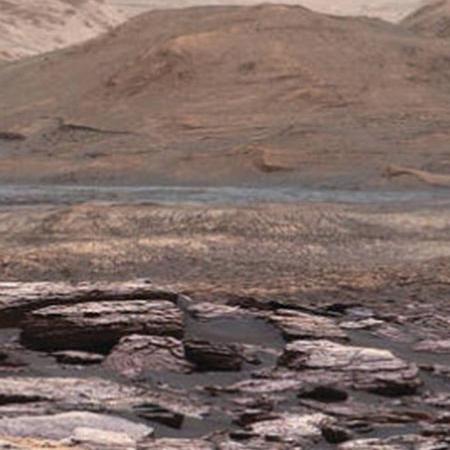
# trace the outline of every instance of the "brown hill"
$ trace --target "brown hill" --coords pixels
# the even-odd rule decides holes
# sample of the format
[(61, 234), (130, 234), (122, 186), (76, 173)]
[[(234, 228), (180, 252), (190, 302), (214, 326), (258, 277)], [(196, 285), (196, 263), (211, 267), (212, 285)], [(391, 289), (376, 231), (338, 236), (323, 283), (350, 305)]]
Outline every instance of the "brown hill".
[(402, 23), (408, 28), (423, 35), (444, 38), (450, 37), (450, 0), (438, 0), (424, 6), (405, 18)]
[(126, 16), (117, 9), (107, 4), (102, 0), (0, 0), (0, 58), (9, 60), (49, 51), (89, 39), (122, 22)]
[(254, 182), (309, 183), (313, 181), (345, 185), (382, 183), (379, 172), (388, 163), (422, 167), (442, 173), (450, 168), (448, 156), (450, 80), (449, 42), (425, 39), (397, 26), (375, 20), (330, 17), (298, 7), (264, 5), (256, 7), (221, 7), (152, 12), (136, 18), (106, 35), (77, 47), (0, 68), (1, 102), (0, 122), (3, 133), (0, 174), (4, 180), (41, 180), (63, 182), (121, 182), (219, 184)]

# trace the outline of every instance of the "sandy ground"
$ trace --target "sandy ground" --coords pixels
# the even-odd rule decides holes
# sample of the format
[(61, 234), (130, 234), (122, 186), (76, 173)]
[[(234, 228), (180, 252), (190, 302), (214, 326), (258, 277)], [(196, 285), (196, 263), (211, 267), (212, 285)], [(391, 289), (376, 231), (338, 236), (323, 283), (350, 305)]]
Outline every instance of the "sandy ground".
[(4, 208), (0, 211), (0, 266), (2, 280), (59, 280), (126, 279), (142, 277), (198, 295), (241, 295), (262, 298), (300, 298), (304, 301), (319, 302), (329, 298), (373, 302), (399, 295), (406, 302), (410, 295), (428, 301), (445, 302), (445, 297), (432, 298), (435, 294), (448, 289), (450, 260), (450, 210), (446, 204), (397, 206), (308, 204), (288, 205), (274, 204), (245, 207), (219, 206), (98, 205), (90, 203), (68, 207)]

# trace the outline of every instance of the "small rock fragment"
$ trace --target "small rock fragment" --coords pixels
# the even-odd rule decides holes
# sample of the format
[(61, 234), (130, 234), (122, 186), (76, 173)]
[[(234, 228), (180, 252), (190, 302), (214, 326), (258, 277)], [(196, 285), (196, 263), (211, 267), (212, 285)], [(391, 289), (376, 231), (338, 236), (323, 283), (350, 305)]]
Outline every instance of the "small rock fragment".
[(85, 365), (98, 364), (102, 362), (104, 358), (104, 355), (94, 353), (78, 351), (62, 351), (58, 352), (54, 352), (53, 355), (59, 363), (63, 364), (74, 365)]

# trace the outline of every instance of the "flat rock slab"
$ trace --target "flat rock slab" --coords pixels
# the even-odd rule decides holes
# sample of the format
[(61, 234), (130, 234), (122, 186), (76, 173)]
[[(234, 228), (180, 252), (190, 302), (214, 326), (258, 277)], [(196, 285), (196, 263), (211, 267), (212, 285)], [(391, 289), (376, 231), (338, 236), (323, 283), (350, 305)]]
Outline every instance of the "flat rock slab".
[(71, 409), (93, 411), (99, 410), (112, 412), (123, 411), (138, 412), (150, 405), (190, 417), (200, 419), (210, 411), (195, 395), (182, 391), (166, 390), (160, 387), (156, 390), (137, 387), (130, 384), (126, 385), (99, 378), (27, 377), (3, 377), (0, 386), (0, 405), (10, 405), (10, 411), (16, 416), (17, 406), (28, 404), (35, 409), (40, 404), (44, 405), (47, 411), (55, 412)]
[(186, 305), (186, 311), (193, 317), (199, 320), (207, 320), (225, 318), (234, 318), (245, 317), (255, 315), (250, 312), (238, 306), (232, 306), (207, 302), (192, 302)]
[(445, 340), (425, 340), (417, 344), (414, 348), (415, 351), (420, 352), (441, 353), (446, 354), (450, 354), (450, 338)]
[(129, 378), (136, 378), (143, 374), (150, 372), (165, 372), (186, 373), (190, 372), (193, 368), (191, 364), (187, 362), (182, 341), (172, 337), (158, 336), (133, 335), (123, 337), (120, 341), (113, 349), (104, 362), (104, 366)]
[[(99, 433), (108, 431), (125, 434), (131, 440), (135, 442), (145, 438), (153, 434), (153, 428), (143, 424), (139, 424), (123, 418), (109, 415), (86, 412), (74, 411), (55, 415), (33, 416), (26, 416), (11, 418), (0, 418), (0, 435), (48, 439), (56, 440), (69, 439), (75, 436), (78, 428), (88, 428), (98, 430)], [(78, 431), (78, 435), (82, 434)]]
[(336, 420), (331, 417), (321, 413), (303, 415), (297, 414), (280, 414), (277, 418), (270, 420), (266, 420), (252, 424), (248, 429), (258, 436), (270, 441), (281, 442), (296, 445), (310, 444), (321, 439), (322, 433), (322, 429), (335, 424)]
[(276, 314), (269, 315), (269, 321), (279, 328), (285, 338), (290, 340), (301, 339), (330, 339), (345, 340), (347, 337), (346, 333), (333, 321), (329, 318), (307, 314), (293, 310), (285, 309), (279, 309)]
[(86, 450), (85, 446), (84, 448), (70, 444), (67, 446), (58, 442), (53, 441), (37, 439), (21, 438), (17, 438), (8, 436), (0, 437), (0, 450)]
[(335, 383), (347, 384), (354, 388), (384, 395), (396, 395), (413, 394), (421, 384), (418, 374), (418, 369), (414, 364), (410, 364), (395, 356), (390, 351), (371, 348), (348, 346), (325, 340), (307, 341), (299, 340), (288, 344), (279, 360), (279, 365), (297, 371), (299, 378), (311, 379), (316, 374), (319, 381), (322, 377), (330, 381), (334, 379)]
[(106, 300), (130, 300), (138, 298), (143, 299), (162, 299), (177, 302), (178, 294), (170, 290), (156, 286), (147, 280), (137, 280), (125, 282), (89, 282), (75, 283), (53, 282), (0, 282), (0, 317), (12, 314), (22, 314), (28, 311), (52, 305), (59, 305)]
[(142, 389), (117, 383), (99, 378), (41, 377), (3, 377), (0, 386), (0, 404), (30, 404), (44, 402), (48, 402), (55, 405), (79, 409), (120, 408), (140, 402), (145, 393)]
[[(208, 407), (204, 406), (196, 397), (185, 392), (177, 392), (167, 391), (161, 388), (155, 391), (130, 385), (125, 385), (98, 378), (40, 377), (3, 377), (0, 386), (0, 404), (4, 405), (29, 404), (32, 409), (36, 409), (36, 405), (42, 404), (53, 412), (70, 409), (93, 411), (99, 410), (112, 412), (137, 410), (150, 404), (191, 417), (200, 418), (208, 412)], [(14, 408), (10, 408), (15, 416)]]
[(51, 306), (28, 313), (22, 325), (21, 341), (23, 345), (32, 349), (49, 351), (58, 350), (83, 350), (103, 353), (108, 351), (119, 341), (122, 336), (130, 334), (145, 334), (181, 337), (183, 333), (183, 318), (181, 310), (172, 303), (164, 300), (131, 300), (129, 301), (117, 301), (84, 303), (67, 306)]

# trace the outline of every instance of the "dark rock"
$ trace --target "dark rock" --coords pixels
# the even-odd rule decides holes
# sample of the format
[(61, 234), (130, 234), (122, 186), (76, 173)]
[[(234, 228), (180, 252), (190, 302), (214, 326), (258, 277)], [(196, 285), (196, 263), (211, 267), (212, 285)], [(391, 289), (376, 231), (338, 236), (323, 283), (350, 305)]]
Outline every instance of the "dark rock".
[(6, 370), (8, 371), (21, 369), (27, 365), (20, 357), (10, 353), (10, 352), (0, 350), (0, 371)]
[(192, 371), (192, 365), (187, 362), (185, 357), (183, 343), (179, 340), (171, 337), (133, 335), (123, 337), (120, 341), (113, 349), (105, 361), (105, 367), (113, 370), (129, 378), (135, 378), (147, 372), (167, 372), (186, 373)]
[(325, 379), (344, 385), (349, 385), (356, 389), (391, 396), (397, 396), (415, 393), (421, 384), (416, 366), (408, 363), (393, 355), (390, 351), (371, 348), (348, 346), (325, 340), (309, 341), (298, 340), (287, 345), (283, 354), (279, 359), (279, 365), (287, 367), (292, 370), (299, 371), (298, 378), (308, 380), (314, 373), (318, 378), (323, 375)]
[(269, 315), (269, 320), (281, 330), (285, 338), (290, 340), (297, 339), (320, 339), (318, 338), (345, 340), (347, 336), (331, 319), (319, 316), (304, 313), (293, 310), (283, 309), (279, 309), (276, 314)]
[(242, 352), (239, 346), (232, 344), (223, 344), (211, 343), (207, 341), (197, 340), (188, 340), (184, 342), (186, 358), (195, 365), (197, 370), (202, 371), (237, 371), (241, 370), (243, 361)]
[(330, 425), (322, 427), (322, 434), (325, 439), (328, 443), (335, 444), (339, 444), (347, 441), (352, 438), (352, 434), (347, 429), (334, 425)]
[(56, 359), (59, 363), (63, 364), (74, 365), (86, 365), (99, 364), (104, 360), (104, 355), (94, 353), (78, 351), (60, 351), (52, 354)]
[(160, 423), (173, 428), (177, 429), (181, 428), (184, 419), (184, 415), (164, 408), (158, 405), (154, 404), (149, 404), (142, 403), (133, 408), (133, 412), (139, 416), (148, 420)]
[(22, 344), (30, 348), (41, 350), (61, 350), (72, 349), (99, 352), (103, 353), (110, 350), (119, 340), (124, 335), (137, 333), (181, 337), (183, 333), (183, 320), (181, 311), (170, 302), (153, 300), (134, 300), (132, 301), (118, 301), (85, 303), (68, 306), (52, 306), (28, 313), (23, 325), (21, 340)]
[(348, 398), (348, 393), (345, 391), (336, 387), (329, 385), (319, 385), (313, 386), (305, 387), (299, 391), (298, 397), (308, 399), (317, 400), (317, 401), (329, 403), (346, 401)]
[(22, 134), (16, 132), (4, 131), (0, 131), (0, 140), (15, 141), (22, 141), (26, 139), (26, 136)]
[(276, 415), (270, 410), (262, 409), (247, 409), (240, 413), (238, 418), (235, 421), (235, 423), (242, 427), (245, 427), (251, 424), (267, 420), (275, 419)]

